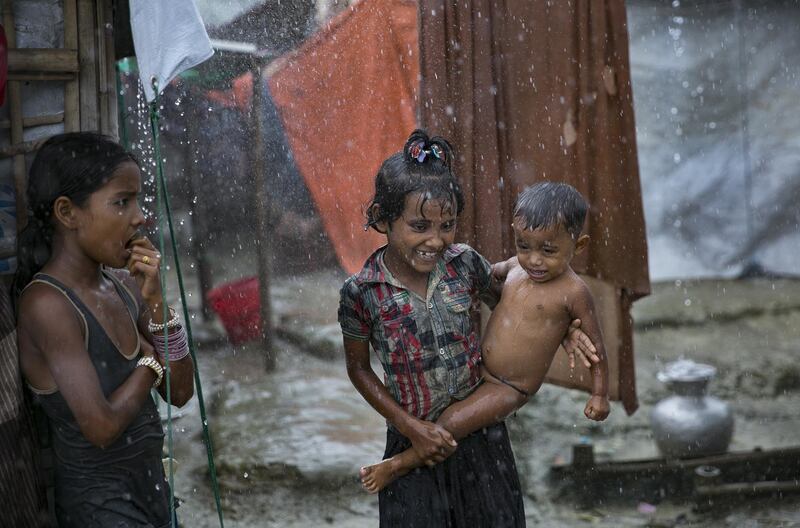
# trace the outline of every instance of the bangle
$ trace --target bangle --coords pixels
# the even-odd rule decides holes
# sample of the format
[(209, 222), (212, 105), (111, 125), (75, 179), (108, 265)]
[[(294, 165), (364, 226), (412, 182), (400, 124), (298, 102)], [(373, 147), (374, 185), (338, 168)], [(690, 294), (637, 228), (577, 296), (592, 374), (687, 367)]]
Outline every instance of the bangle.
[(155, 352), (162, 361), (165, 359), (164, 350), (166, 346), (169, 361), (177, 361), (183, 359), (189, 354), (188, 339), (186, 332), (183, 328), (179, 326), (177, 331), (170, 334), (165, 338), (163, 334), (159, 333), (153, 334), (153, 343)]
[(181, 322), (179, 317), (177, 313), (171, 308), (169, 308), (169, 312), (171, 317), (166, 323), (154, 323), (151, 318), (148, 324), (148, 329), (152, 335), (159, 332), (163, 332), (164, 329), (171, 329), (180, 326)]
[(151, 356), (143, 356), (137, 361), (136, 367), (144, 366), (148, 367), (153, 370), (156, 374), (156, 379), (154, 383), (153, 382), (153, 387), (158, 387), (160, 384), (163, 378), (164, 369), (156, 359)]

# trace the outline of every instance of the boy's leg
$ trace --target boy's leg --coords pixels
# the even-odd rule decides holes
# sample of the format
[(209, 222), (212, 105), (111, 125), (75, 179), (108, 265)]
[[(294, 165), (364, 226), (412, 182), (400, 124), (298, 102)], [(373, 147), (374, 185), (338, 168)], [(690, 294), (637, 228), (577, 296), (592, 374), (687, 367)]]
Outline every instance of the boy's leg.
[(403, 476), (415, 468), (423, 467), (424, 463), (413, 448), (410, 447), (398, 454), (373, 465), (362, 467), (359, 473), (363, 487), (370, 493), (377, 493), (387, 485), (398, 478)]
[(518, 409), (528, 401), (529, 397), (518, 390), (493, 379), (489, 376), (484, 376), (485, 381), (471, 394), (463, 400), (455, 402), (446, 409), (436, 423), (447, 429), (458, 441), (473, 432), (501, 422), (509, 415)]
[[(458, 440), (475, 431), (502, 421), (511, 413), (527, 402), (528, 398), (515, 389), (493, 381), (488, 381), (483, 383), (468, 397), (453, 404), (445, 410), (437, 422), (450, 432)], [(360, 474), (363, 486), (369, 493), (376, 493), (393, 481), (412, 470), (423, 466), (424, 462), (411, 447), (376, 464), (362, 468)]]

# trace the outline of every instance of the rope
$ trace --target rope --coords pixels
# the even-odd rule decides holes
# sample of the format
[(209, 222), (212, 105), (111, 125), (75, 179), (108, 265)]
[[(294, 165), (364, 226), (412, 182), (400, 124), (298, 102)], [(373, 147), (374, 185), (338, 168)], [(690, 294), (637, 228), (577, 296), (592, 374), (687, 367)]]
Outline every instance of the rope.
[[(167, 405), (167, 424), (168, 468), (170, 520), (172, 528), (176, 528), (175, 517), (173, 446), (173, 432), (171, 410), (171, 381), (168, 342), (168, 329), (164, 326), (164, 351)], [(163, 169), (160, 151), (160, 144), (158, 132), (158, 95), (149, 107), (150, 124), (153, 140), (154, 156), (157, 161), (157, 171), (159, 178), (163, 177)], [(163, 224), (164, 211), (162, 191), (161, 186), (157, 186), (157, 208), (159, 220), (158, 238), (160, 255), (165, 255), (165, 246)], [(160, 283), (162, 294), (166, 294), (165, 260), (161, 258)], [(168, 304), (163, 301), (163, 321), (169, 321)]]
[[(173, 255), (179, 285), (180, 295), (191, 357), (194, 364), (194, 378), (202, 424), (203, 436), (207, 454), (208, 464), (220, 527), (224, 528), (224, 524), (217, 476), (199, 372), (186, 297), (176, 238), (174, 231), (169, 198), (160, 150), (159, 133), (159, 103), (158, 88), (154, 80), (155, 99), (149, 105), (150, 122), (157, 168), (157, 208), (159, 212), (159, 251), (165, 256), (164, 225), (164, 218), (166, 218), (170, 236)], [(165, 344), (164, 348), (166, 377), (168, 433), (169, 475), (171, 525), (175, 528), (176, 523), (173, 478), (174, 478), (171, 409), (169, 357), (167, 349), (167, 329), (164, 329)], [(161, 279), (162, 291), (166, 293), (166, 262), (162, 257), (161, 264)], [(164, 302), (164, 321), (168, 320), (168, 305)]]

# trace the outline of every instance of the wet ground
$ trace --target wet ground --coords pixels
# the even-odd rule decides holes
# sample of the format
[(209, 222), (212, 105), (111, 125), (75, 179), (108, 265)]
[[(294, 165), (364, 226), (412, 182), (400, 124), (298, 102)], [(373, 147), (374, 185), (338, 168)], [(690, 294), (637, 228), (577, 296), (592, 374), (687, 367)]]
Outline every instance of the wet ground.
[[(581, 416), (586, 395), (546, 385), (508, 424), (524, 490), (529, 526), (564, 527), (677, 527), (800, 527), (800, 497), (749, 500), (704, 514), (693, 513), (690, 503), (643, 505), (633, 499), (582, 507), (556, 496), (546, 477), (553, 461), (569, 456), (569, 445), (590, 440), (600, 455), (618, 460), (657, 456), (648, 423), (649, 409), (668, 393), (654, 375), (669, 360), (685, 357), (715, 365), (719, 372), (709, 392), (733, 403), (736, 422), (732, 450), (800, 445), (800, 371), (797, 360), (800, 347), (800, 281), (759, 279), (748, 281), (700, 281), (654, 285), (654, 294), (634, 305), (637, 383), (641, 408), (629, 418), (616, 403), (607, 422), (593, 425)], [(377, 526), (377, 499), (362, 492), (355, 476), (359, 466), (381, 458), (384, 430), (381, 418), (364, 402), (348, 382), (341, 355), (335, 313), (342, 272), (324, 272), (282, 282), (273, 292), (276, 310), (278, 369), (270, 373), (264, 372), (262, 352), (256, 344), (236, 347), (215, 338), (221, 331), (218, 322), (198, 326), (200, 367), (215, 447), (226, 527)], [(219, 525), (210, 488), (196, 402), (177, 412), (173, 428), (178, 469), (175, 477), (177, 494), (184, 502), (179, 512), (185, 526), (208, 527)]]

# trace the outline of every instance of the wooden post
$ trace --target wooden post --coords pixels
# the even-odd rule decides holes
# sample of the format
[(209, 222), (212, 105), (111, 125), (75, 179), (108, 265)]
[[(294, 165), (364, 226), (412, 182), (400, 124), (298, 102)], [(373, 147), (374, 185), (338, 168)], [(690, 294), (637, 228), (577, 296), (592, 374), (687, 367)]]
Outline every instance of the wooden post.
[(80, 130), (91, 131), (98, 131), (100, 124), (98, 102), (98, 90), (96, 32), (96, 15), (95, 2), (91, 0), (77, 0), (78, 43), (80, 71), (79, 75), (80, 85), (79, 95), (80, 107)]
[(108, 118), (112, 106), (109, 100), (109, 80), (107, 76), (107, 46), (105, 23), (105, 0), (96, 0), (95, 7), (96, 33), (95, 31), (97, 53), (96, 58), (97, 83), (97, 91), (99, 120), (99, 125), (98, 130), (107, 135), (110, 131), (110, 125)]
[[(208, 196), (199, 181), (199, 172), (195, 163), (197, 148), (199, 112), (196, 104), (185, 103), (187, 107), (186, 147), (184, 151), (186, 180), (190, 198), (189, 202), (192, 230), (192, 244), (198, 281), (200, 288), (201, 313), (204, 321), (209, 321), (213, 318), (207, 299), (207, 295), (213, 284), (211, 273), (207, 258), (204, 242), (208, 240), (207, 208), (205, 206), (205, 200)], [(198, 100), (194, 97), (189, 97), (187, 101)]]
[(596, 496), (592, 479), (592, 473), (595, 463), (594, 449), (592, 444), (574, 444), (572, 450), (572, 466), (575, 472), (578, 502), (581, 508), (587, 509), (591, 507)]
[(254, 142), (252, 152), (252, 163), (254, 175), (257, 240), (258, 275), (260, 290), (260, 305), (261, 339), (265, 357), (265, 367), (268, 372), (277, 368), (272, 339), (272, 315), (270, 293), (270, 274), (272, 251), (269, 215), (271, 210), (270, 199), (270, 194), (267, 187), (266, 168), (264, 161), (265, 149), (264, 127), (262, 122), (264, 89), (265, 89), (260, 60), (254, 59), (255, 63), (252, 68), (253, 78), (253, 99), (251, 107), (251, 115), (254, 134)]
[(118, 101), (119, 86), (117, 82), (116, 61), (116, 52), (114, 44), (113, 15), (113, 6), (111, 0), (102, 0), (104, 12), (104, 26), (100, 38), (105, 40), (105, 52), (106, 56), (104, 64), (100, 65), (101, 68), (105, 67), (105, 75), (107, 86), (107, 91), (105, 96), (107, 100), (107, 112), (105, 133), (115, 138), (119, 139), (119, 112), (117, 107)]
[[(79, 76), (75, 76), (73, 80), (65, 82), (64, 115), (64, 128), (65, 132), (73, 132), (80, 130), (80, 102), (79, 98), (80, 84)], [(64, 0), (63, 8), (64, 20), (64, 48), (78, 52), (78, 36), (77, 7), (76, 0)]]

